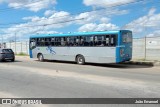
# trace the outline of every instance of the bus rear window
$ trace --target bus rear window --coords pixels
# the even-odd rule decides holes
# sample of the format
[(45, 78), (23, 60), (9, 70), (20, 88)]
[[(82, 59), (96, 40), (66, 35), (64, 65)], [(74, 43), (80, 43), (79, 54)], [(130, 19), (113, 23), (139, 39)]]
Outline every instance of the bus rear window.
[(131, 43), (132, 41), (132, 33), (128, 32), (127, 33), (123, 33), (122, 37), (123, 39), (123, 43)]

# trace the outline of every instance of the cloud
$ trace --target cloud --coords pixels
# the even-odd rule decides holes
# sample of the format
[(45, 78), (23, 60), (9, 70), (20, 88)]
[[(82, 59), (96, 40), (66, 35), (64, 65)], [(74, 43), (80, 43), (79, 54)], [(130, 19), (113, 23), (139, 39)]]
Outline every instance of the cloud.
[(137, 0), (83, 0), (83, 3), (87, 6), (93, 6), (102, 7), (106, 7), (104, 8), (108, 7), (120, 5), (128, 3), (135, 1)]
[(55, 13), (57, 11), (53, 10), (46, 10), (44, 14), (45, 16), (49, 16)]
[[(55, 32), (56, 34), (56, 30), (62, 28), (67, 27), (71, 25), (75, 25), (79, 27), (77, 30), (80, 31), (93, 31), (110, 30), (114, 30), (119, 29), (119, 27), (111, 23), (110, 22), (112, 15), (118, 14), (116, 13), (122, 14), (126, 14), (127, 12), (127, 10), (123, 10), (113, 9), (112, 12), (108, 10), (94, 11), (81, 13), (77, 15), (71, 15), (69, 12), (63, 11), (48, 10), (44, 12), (44, 17), (34, 16), (23, 17), (22, 19), (26, 21), (26, 23), (23, 23), (12, 26), (9, 28), (0, 30), (4, 32), (4, 33), (13, 32), (17, 32), (17, 37), (21, 37), (23, 36), (30, 35), (38, 33), (53, 33), (51, 32), (52, 30), (54, 34)], [(84, 19), (82, 20), (76, 20), (78, 19)], [(67, 21), (69, 22), (64, 22)], [(12, 36), (14, 35), (9, 35)]]
[(42, 9), (44, 9), (50, 6), (51, 4), (54, 5), (57, 3), (56, 0), (0, 0), (0, 3), (5, 3), (3, 2), (8, 3), (8, 6), (16, 9), (23, 8), (25, 8), (31, 11), (37, 12), (38, 11)]
[(156, 9), (155, 8), (151, 8), (148, 13), (147, 15), (137, 18), (139, 19), (134, 20), (123, 27), (123, 29), (129, 29), (133, 31), (135, 33), (139, 33), (146, 32), (145, 30), (151, 29), (150, 30), (150, 31), (155, 30), (160, 27), (160, 23), (159, 18), (160, 20), (160, 14), (155, 14)]
[(100, 22), (103, 23), (108, 23), (111, 19), (106, 17), (102, 17), (101, 19), (100, 17)]
[(156, 10), (156, 8), (151, 8), (149, 11), (148, 15), (150, 16), (154, 15), (154, 14)]
[(78, 15), (76, 15), (76, 17), (77, 19), (82, 18), (83, 18), (85, 19), (81, 21), (77, 21), (77, 24), (85, 24), (93, 22), (100, 21), (104, 23), (106, 23), (110, 21), (110, 18), (116, 15), (123, 15), (128, 13), (128, 10), (124, 10), (112, 9), (101, 9), (103, 10), (95, 11), (81, 13)]
[(113, 24), (109, 23), (105, 24), (107, 23), (98, 24), (94, 23), (88, 23), (90, 24), (86, 24), (82, 26), (78, 29), (79, 32), (88, 31), (100, 31), (111, 30), (115, 30), (119, 29), (119, 27)]
[(145, 36), (150, 37), (157, 37), (155, 36), (160, 37), (160, 29), (159, 29), (155, 31), (151, 33), (150, 33), (147, 35)]
[(14, 36), (13, 33), (17, 33), (17, 37), (20, 37), (28, 35), (28, 36), (33, 34), (40, 33), (57, 33), (56, 29), (61, 28), (67, 26), (68, 26), (73, 23), (72, 22), (62, 23), (69, 20), (74, 20), (74, 18), (70, 16), (70, 13), (63, 11), (59, 11), (61, 12), (56, 12), (49, 17), (43, 17), (33, 16), (21, 18), (24, 20), (27, 20), (28, 22), (20, 24), (15, 25), (10, 27), (10, 28), (1, 29), (1, 31), (5, 33), (12, 32), (12, 34), (8, 34), (3, 36), (7, 38), (6, 39)]

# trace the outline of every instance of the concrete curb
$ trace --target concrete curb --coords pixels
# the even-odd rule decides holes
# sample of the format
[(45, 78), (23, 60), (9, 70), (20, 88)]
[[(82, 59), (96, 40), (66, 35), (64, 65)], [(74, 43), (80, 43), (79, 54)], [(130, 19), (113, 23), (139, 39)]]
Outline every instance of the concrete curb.
[(158, 61), (130, 61), (128, 62), (123, 62), (126, 64), (131, 64), (138, 65), (151, 66), (160, 66), (160, 62)]

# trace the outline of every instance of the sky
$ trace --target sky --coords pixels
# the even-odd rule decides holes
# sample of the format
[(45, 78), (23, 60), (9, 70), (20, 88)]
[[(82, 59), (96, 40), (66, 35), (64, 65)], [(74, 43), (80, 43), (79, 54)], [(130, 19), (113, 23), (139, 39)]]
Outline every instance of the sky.
[(0, 0), (0, 40), (8, 42), (9, 41), (14, 41), (15, 39), (19, 41), (27, 40), (31, 35), (40, 34), (66, 33), (71, 32), (71, 33), (78, 32), (104, 31), (109, 30), (118, 30), (123, 29), (132, 30), (134, 38), (138, 38), (146, 36), (152, 37), (155, 36), (160, 36), (160, 0)]

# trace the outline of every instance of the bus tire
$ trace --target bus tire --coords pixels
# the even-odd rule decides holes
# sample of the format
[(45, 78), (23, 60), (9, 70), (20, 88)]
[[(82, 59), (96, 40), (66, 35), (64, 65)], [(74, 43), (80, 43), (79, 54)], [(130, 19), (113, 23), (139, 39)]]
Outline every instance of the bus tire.
[(78, 55), (76, 58), (76, 60), (77, 64), (81, 65), (85, 64), (85, 59), (83, 55)]
[(38, 54), (38, 60), (42, 62), (44, 61), (44, 59), (43, 54)]

